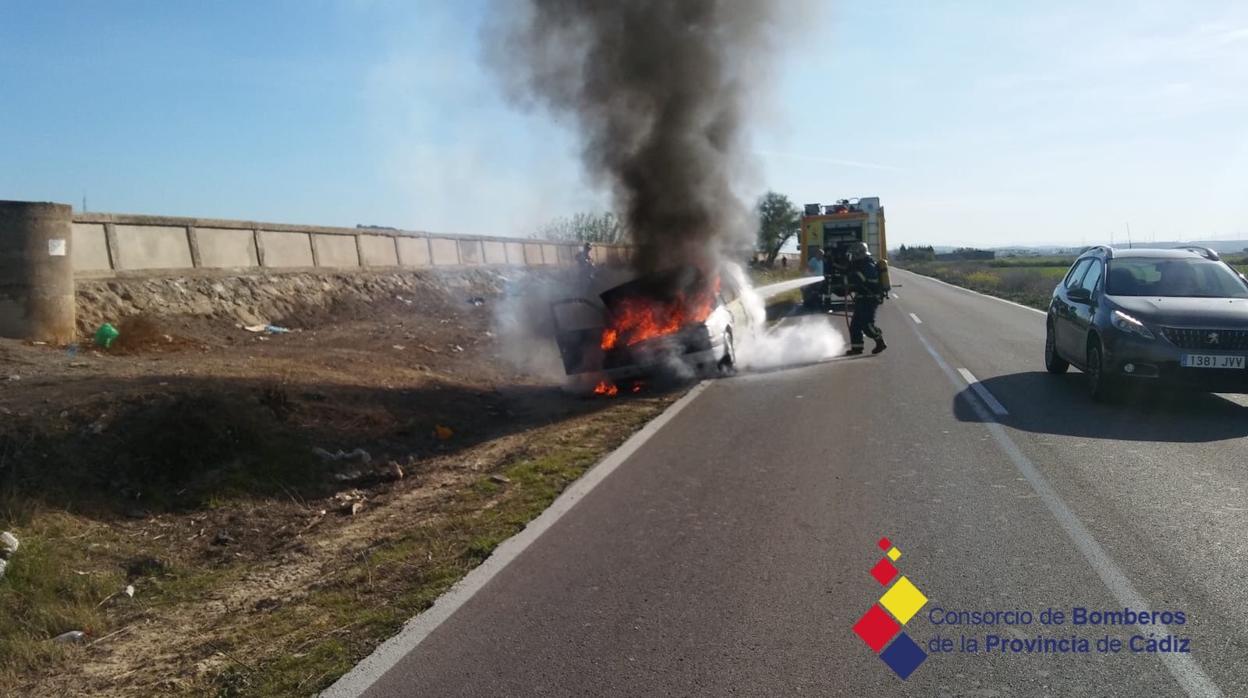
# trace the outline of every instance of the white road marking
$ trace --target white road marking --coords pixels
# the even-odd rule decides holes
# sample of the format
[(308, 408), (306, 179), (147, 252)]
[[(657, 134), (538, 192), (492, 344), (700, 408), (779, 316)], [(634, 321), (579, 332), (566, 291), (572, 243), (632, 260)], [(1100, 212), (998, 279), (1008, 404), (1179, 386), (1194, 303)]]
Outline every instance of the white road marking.
[(1008, 416), (1008, 411), (978, 380), (970, 371), (964, 368), (958, 368), (957, 370), (972, 389), (997, 416)]
[(1047, 316), (1047, 312), (1001, 298), (982, 293), (946, 282), (936, 278), (909, 271), (903, 269), (904, 272), (928, 280), (947, 286), (954, 289), (979, 296), (997, 301), (1039, 314)]
[(910, 318), (917, 324), (922, 324), (922, 322), (918, 316), (914, 313), (909, 313)]
[[(1134, 588), (1130, 581), (1056, 492), (1036, 467), (1023, 453), (1001, 425), (992, 419), (983, 406), (971, 400), (970, 405), (999, 446), (1022, 475), (1116, 600), (1126, 608), (1147, 612), (1152, 608)], [(1187, 695), (1218, 698), (1224, 695), (1203, 671), (1191, 654), (1165, 653), (1159, 656), (1169, 672)], [(959, 377), (916, 327), (914, 331), (921, 343), (956, 388), (960, 388)]]
[(706, 389), (711, 381), (702, 381), (572, 484), (541, 514), (533, 520), (520, 532), (500, 544), (488, 558), (445, 593), (431, 607), (408, 622), (399, 634), (389, 639), (321, 694), (322, 698), (354, 697), (361, 695), (404, 657), (420, 645), (424, 639), (468, 601), (483, 587), (613, 472)]
[(899, 300), (900, 298), (899, 294), (898, 294), (895, 292), (893, 292), (892, 295), (893, 299), (895, 299)]

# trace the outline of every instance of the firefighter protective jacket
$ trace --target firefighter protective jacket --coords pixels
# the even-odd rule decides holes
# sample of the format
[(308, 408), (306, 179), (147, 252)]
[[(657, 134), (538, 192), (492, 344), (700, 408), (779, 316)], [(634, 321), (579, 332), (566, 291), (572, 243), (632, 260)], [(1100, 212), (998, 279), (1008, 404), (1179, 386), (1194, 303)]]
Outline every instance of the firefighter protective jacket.
[(885, 294), (880, 281), (880, 274), (878, 266), (874, 259), (868, 256), (849, 262), (847, 279), (849, 287), (859, 299), (873, 298), (881, 302)]

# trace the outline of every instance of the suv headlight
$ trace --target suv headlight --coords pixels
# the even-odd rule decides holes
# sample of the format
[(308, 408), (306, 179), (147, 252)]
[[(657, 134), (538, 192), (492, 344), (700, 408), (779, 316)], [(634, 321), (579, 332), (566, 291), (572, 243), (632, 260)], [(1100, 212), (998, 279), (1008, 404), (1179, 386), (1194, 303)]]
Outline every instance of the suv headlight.
[(1111, 322), (1114, 327), (1124, 332), (1137, 335), (1145, 339), (1151, 340), (1155, 339), (1154, 334), (1141, 322), (1129, 315), (1115, 309), (1111, 316)]

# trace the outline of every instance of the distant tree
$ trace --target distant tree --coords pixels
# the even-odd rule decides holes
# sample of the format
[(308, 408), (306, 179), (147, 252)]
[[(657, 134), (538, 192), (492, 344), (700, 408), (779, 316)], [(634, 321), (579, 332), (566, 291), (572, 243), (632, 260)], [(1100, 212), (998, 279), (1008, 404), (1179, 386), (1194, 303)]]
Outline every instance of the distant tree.
[(800, 212), (787, 196), (770, 190), (758, 201), (757, 210), (759, 221), (757, 237), (757, 246), (765, 255), (765, 265), (772, 266), (781, 249), (789, 240), (797, 235), (800, 229)]
[(613, 244), (623, 243), (627, 241), (627, 232), (622, 222), (613, 212), (602, 213), (578, 213), (568, 217), (555, 219), (538, 228), (531, 237), (541, 239)]
[(932, 246), (912, 246), (908, 247), (903, 244), (897, 251), (895, 255), (895, 259), (900, 262), (917, 262), (932, 261), (936, 259), (936, 254)]
[(995, 258), (995, 251), (991, 250), (985, 250), (974, 248), (960, 247), (949, 253), (939, 255), (938, 258), (942, 260), (990, 260)]

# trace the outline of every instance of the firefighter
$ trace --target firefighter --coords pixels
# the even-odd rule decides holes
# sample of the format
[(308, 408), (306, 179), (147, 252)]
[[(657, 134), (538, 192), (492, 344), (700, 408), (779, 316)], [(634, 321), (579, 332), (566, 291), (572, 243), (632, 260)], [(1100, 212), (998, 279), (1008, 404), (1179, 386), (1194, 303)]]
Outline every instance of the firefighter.
[(850, 326), (851, 347), (846, 355), (858, 355), (864, 352), (864, 335), (872, 338), (875, 343), (871, 354), (878, 354), (887, 348), (881, 331), (875, 324), (876, 310), (884, 298), (884, 288), (881, 282), (880, 270), (865, 242), (853, 242), (848, 249), (849, 260), (847, 272), (848, 290), (854, 294), (854, 308)]
[(807, 268), (810, 274), (814, 275), (823, 276), (824, 272), (824, 249), (815, 246), (811, 251), (810, 257), (807, 264)]
[(576, 261), (579, 267), (583, 270), (589, 270), (593, 268), (592, 251), (592, 246), (590, 242), (585, 242), (580, 252), (577, 253), (576, 257)]

